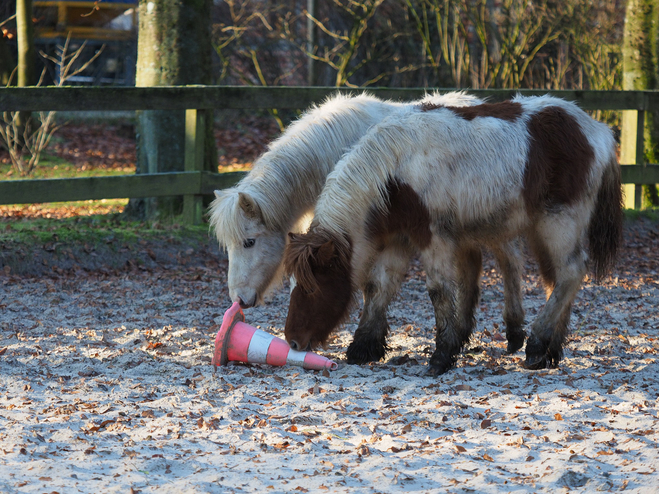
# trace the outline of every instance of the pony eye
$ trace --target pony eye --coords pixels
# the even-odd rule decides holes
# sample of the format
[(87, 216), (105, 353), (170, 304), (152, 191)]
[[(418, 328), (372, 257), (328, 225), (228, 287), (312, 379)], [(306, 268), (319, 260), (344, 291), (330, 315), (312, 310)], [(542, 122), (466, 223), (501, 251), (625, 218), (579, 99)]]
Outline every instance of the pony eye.
[(253, 247), (255, 244), (255, 239), (246, 239), (243, 244), (243, 247), (247, 249)]

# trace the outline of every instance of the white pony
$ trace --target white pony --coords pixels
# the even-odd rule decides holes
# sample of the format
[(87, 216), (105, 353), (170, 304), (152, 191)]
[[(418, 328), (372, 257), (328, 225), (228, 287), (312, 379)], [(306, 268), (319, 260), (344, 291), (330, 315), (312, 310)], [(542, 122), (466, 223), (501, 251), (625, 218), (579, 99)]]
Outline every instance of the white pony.
[(285, 133), (270, 145), (268, 151), (258, 158), (249, 174), (234, 187), (215, 192), (216, 198), (209, 207), (210, 225), (220, 245), (227, 249), (229, 261), (228, 284), (231, 301), (239, 301), (243, 309), (262, 303), (270, 288), (282, 279), (282, 259), (288, 232), (303, 232), (308, 225), (308, 219), (328, 175), (342, 155), (352, 147), (371, 127), (398, 110), (418, 106), (425, 103), (460, 107), (481, 103), (476, 97), (460, 92), (454, 92), (442, 95), (433, 94), (416, 103), (397, 103), (381, 100), (366, 94), (353, 97), (338, 94), (319, 106), (311, 109), (289, 126)]
[[(293, 349), (305, 349), (323, 344), (348, 313), (355, 290), (362, 289), (365, 293), (396, 289), (412, 253), (419, 252), (426, 271), (426, 281), (436, 318), (436, 348), (428, 364), (432, 375), (447, 372), (473, 331), (475, 307), (478, 301), (482, 245), (497, 249), (524, 233), (537, 260), (548, 295), (547, 302), (534, 321), (526, 348), (526, 367), (533, 369), (556, 366), (560, 360), (573, 302), (590, 260), (596, 279), (603, 277), (614, 263), (621, 236), (622, 215), (620, 173), (613, 134), (607, 126), (592, 119), (574, 104), (557, 98), (545, 97), (518, 97), (511, 101), (458, 108), (429, 103), (400, 110), (371, 129), (342, 159), (328, 177), (308, 233), (293, 236), (285, 252), (285, 268), (298, 282), (292, 293), (285, 329), (286, 338)], [(382, 326), (370, 328), (361, 324), (347, 352), (349, 362), (365, 362), (385, 353)]]

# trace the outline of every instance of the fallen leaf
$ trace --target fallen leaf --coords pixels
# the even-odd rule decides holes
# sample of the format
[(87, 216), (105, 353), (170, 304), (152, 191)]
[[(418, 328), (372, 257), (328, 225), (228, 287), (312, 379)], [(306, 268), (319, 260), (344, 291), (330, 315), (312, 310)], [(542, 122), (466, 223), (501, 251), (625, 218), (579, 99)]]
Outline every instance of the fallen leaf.
[(492, 423), (490, 419), (486, 419), (482, 421), (480, 426), (481, 426), (482, 429), (485, 429), (491, 426), (491, 422)]
[(554, 419), (558, 421), (562, 421), (563, 419), (562, 415), (560, 413), (556, 413), (554, 416)]
[(486, 453), (484, 454), (483, 455), (483, 459), (486, 459), (484, 460), (492, 462), (494, 461), (492, 457)]
[(462, 446), (458, 445), (454, 445), (454, 446), (458, 453), (462, 453), (466, 452), (466, 448), (465, 448)]

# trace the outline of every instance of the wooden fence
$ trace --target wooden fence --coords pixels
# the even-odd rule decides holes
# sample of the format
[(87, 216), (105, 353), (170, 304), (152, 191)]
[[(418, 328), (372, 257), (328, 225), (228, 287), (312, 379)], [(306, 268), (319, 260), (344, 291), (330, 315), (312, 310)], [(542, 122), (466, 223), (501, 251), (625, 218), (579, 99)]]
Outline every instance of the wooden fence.
[[(323, 87), (178, 86), (174, 87), (37, 87), (0, 89), (0, 111), (94, 111), (143, 110), (186, 110), (185, 172), (83, 178), (0, 181), (0, 204), (15, 204), (72, 201), (111, 198), (129, 198), (184, 195), (184, 223), (200, 223), (203, 213), (201, 203), (202, 195), (233, 185), (243, 176), (244, 172), (212, 173), (203, 171), (204, 127), (207, 110), (220, 109), (304, 109), (336, 92), (337, 88)], [(659, 184), (659, 165), (643, 163), (645, 111), (659, 110), (659, 91), (592, 91), (474, 90), (469, 93), (495, 101), (507, 99), (517, 94), (530, 95), (550, 94), (577, 102), (584, 110), (637, 110), (637, 136), (635, 148), (631, 155), (636, 157), (636, 162), (622, 167), (623, 184), (634, 184), (635, 207), (640, 208), (640, 184)], [(382, 98), (408, 100), (420, 98), (430, 90), (425, 88), (407, 89), (369, 88), (368, 92)], [(353, 94), (366, 90), (341, 88), (340, 92)]]

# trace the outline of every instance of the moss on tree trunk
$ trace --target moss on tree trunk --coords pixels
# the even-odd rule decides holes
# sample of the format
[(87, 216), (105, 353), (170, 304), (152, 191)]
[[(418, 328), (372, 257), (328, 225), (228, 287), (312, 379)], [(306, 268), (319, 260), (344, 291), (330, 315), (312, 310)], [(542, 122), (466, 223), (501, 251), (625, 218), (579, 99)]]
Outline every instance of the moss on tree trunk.
[[(628, 0), (627, 4), (625, 20), (623, 50), (623, 90), (638, 90), (659, 89), (659, 0)], [(659, 163), (659, 112), (646, 112), (644, 133), (645, 143), (645, 163)], [(636, 141), (636, 116), (628, 114), (623, 116), (622, 143), (622, 151), (621, 160), (625, 162), (633, 159), (628, 150), (634, 148), (628, 144)], [(644, 186), (644, 195), (653, 206), (659, 206), (659, 197), (656, 186)]]
[[(202, 84), (212, 84), (211, 74), (210, 0), (139, 0), (139, 15), (138, 51), (136, 73), (136, 86), (160, 86)], [(137, 173), (149, 173), (182, 171), (184, 166), (185, 140), (185, 110), (145, 110), (138, 113), (137, 137), (138, 151)], [(133, 216), (143, 215), (149, 219), (168, 217), (181, 213), (182, 203), (181, 197), (131, 200), (126, 212)], [(204, 170), (217, 171), (217, 156), (212, 133), (212, 125), (208, 125), (206, 134)]]

